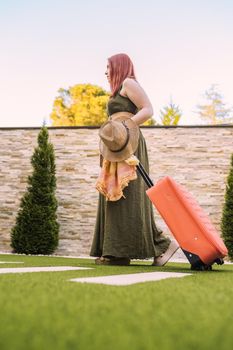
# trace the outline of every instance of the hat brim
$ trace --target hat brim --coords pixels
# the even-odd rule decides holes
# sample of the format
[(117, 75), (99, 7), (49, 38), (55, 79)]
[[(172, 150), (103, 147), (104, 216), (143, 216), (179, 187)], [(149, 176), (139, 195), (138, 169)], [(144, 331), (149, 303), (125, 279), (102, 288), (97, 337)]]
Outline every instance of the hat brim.
[[(110, 117), (115, 121), (124, 121), (127, 126), (129, 130), (129, 140), (126, 146), (122, 151), (118, 152), (113, 152), (106, 146), (102, 140), (100, 140), (99, 147), (100, 152), (104, 158), (110, 161), (115, 162), (123, 161), (125, 160), (134, 154), (137, 149), (138, 145), (139, 137), (139, 128), (137, 124), (131, 119), (132, 114), (129, 113), (119, 112), (115, 114)], [(105, 125), (103, 123), (102, 127)]]

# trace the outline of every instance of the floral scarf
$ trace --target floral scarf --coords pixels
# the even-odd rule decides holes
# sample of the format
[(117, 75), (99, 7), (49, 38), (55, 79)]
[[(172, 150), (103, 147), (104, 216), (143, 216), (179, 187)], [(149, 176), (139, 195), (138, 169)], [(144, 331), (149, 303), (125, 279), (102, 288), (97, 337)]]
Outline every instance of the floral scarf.
[(125, 198), (123, 193), (123, 189), (127, 186), (130, 181), (137, 179), (136, 166), (140, 163), (136, 156), (133, 155), (129, 158), (123, 161), (119, 162), (113, 162), (103, 159), (103, 162), (100, 174), (97, 180), (96, 184), (96, 188), (99, 192), (105, 196), (107, 201), (118, 201), (121, 197)]

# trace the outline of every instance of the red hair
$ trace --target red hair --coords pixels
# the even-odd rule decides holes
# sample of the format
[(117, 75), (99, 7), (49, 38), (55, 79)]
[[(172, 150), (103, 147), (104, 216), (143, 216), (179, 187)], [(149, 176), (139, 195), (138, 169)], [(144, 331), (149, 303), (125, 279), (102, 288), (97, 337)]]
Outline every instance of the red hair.
[(128, 55), (122, 53), (114, 55), (109, 58), (108, 57), (108, 61), (110, 72), (110, 86), (112, 94), (112, 96), (115, 96), (117, 92), (120, 88), (124, 80), (128, 77), (132, 78), (136, 80), (133, 63), (132, 62)]

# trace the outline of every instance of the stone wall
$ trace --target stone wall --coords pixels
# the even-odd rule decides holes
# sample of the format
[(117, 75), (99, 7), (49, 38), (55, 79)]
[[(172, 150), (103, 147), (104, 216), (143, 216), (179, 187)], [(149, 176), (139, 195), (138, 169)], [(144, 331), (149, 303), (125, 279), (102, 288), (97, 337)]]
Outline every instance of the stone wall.
[[(166, 175), (171, 176), (190, 191), (209, 215), (213, 222), (219, 230), (225, 189), (226, 178), (228, 174), (231, 154), (233, 150), (233, 126), (200, 127), (163, 127), (141, 128), (147, 142), (148, 150), (151, 168), (150, 172), (154, 182)], [(94, 227), (98, 195), (95, 189), (95, 182), (99, 172), (98, 161), (98, 128), (60, 127), (62, 128), (49, 128), (50, 140), (54, 145), (56, 158), (57, 178), (58, 219), (60, 224), (60, 242), (56, 254), (65, 255), (86, 255), (89, 251)], [(19, 204), (27, 184), (27, 178), (31, 171), (30, 157), (37, 142), (38, 128), (6, 128), (0, 130), (0, 251), (10, 252), (10, 231), (14, 223)], [(157, 224), (169, 235), (166, 225), (155, 210)]]

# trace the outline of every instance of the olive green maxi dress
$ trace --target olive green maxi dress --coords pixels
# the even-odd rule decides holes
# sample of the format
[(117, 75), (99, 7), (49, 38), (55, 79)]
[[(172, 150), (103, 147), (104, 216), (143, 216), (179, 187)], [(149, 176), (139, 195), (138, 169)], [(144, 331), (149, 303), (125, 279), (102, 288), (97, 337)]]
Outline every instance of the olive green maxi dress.
[[(97, 257), (106, 256), (121, 257), (125, 257), (133, 259), (142, 259), (161, 256), (169, 246), (170, 240), (164, 236), (161, 231), (157, 228), (154, 219), (152, 205), (145, 192), (147, 188), (142, 178), (139, 174), (137, 180), (130, 181), (129, 185), (123, 190), (126, 198), (122, 198), (117, 201), (106, 201), (105, 197), (101, 194), (99, 196), (97, 215), (93, 240), (90, 255)], [(124, 111), (136, 114), (138, 108), (128, 98), (123, 96), (118, 92), (115, 97), (110, 98), (107, 109), (109, 116), (115, 113)], [(146, 144), (144, 138), (140, 130), (139, 144), (135, 154), (148, 173), (149, 165)]]

